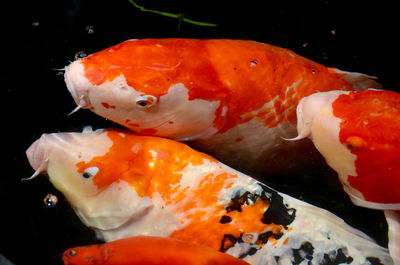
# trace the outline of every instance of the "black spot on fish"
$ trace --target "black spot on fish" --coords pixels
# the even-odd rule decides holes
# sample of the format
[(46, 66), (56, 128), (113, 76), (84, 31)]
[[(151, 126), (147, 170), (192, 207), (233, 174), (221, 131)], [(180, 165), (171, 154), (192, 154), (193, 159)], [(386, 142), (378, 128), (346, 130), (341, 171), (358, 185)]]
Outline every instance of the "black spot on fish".
[(282, 232), (276, 233), (271, 232), (273, 231), (267, 231), (267, 232), (259, 234), (258, 237), (258, 239), (261, 243), (266, 244), (268, 242), (269, 238), (273, 237), (274, 238), (277, 240), (281, 238), (283, 234)]
[(294, 221), (295, 217), (296, 210), (285, 205), (283, 201), (283, 197), (273, 190), (263, 184), (259, 183), (262, 188), (261, 194), (252, 193), (248, 191), (239, 190), (234, 193), (229, 203), (224, 209), (228, 212), (235, 211), (242, 212), (242, 206), (246, 204), (247, 205), (251, 205), (255, 203), (258, 199), (268, 202), (268, 208), (264, 213), (261, 222), (268, 224), (273, 223), (277, 225), (281, 225), (286, 228), (290, 224)]
[(244, 200), (243, 199), (241, 195), (240, 197), (240, 191), (239, 191), (235, 193), (231, 199), (230, 203), (229, 204), (225, 209), (228, 213), (232, 211), (235, 211), (242, 212), (241, 206), (244, 204)]
[(240, 259), (242, 259), (246, 257), (247, 256), (251, 256), (255, 254), (255, 253), (260, 249), (255, 247), (250, 247), (248, 251), (240, 255), (239, 256)]
[(283, 203), (283, 197), (281, 196), (275, 191), (271, 189), (264, 185), (261, 185), (264, 191), (261, 197), (264, 200), (269, 200), (270, 204), (268, 208), (264, 213), (263, 217), (261, 220), (263, 223), (268, 224), (274, 223), (275, 224), (284, 226), (285, 228), (294, 221), (296, 212), (295, 208), (288, 208), (288, 206)]
[(323, 260), (321, 261), (321, 265), (336, 265), (345, 263), (349, 264), (352, 263), (353, 259), (351, 256), (346, 256), (347, 250), (346, 248), (343, 249), (341, 248), (338, 249), (324, 254)]
[(222, 216), (219, 222), (223, 224), (230, 223), (232, 220), (233, 219), (229, 216), (223, 215), (225, 216)]
[(370, 262), (371, 265), (383, 265), (385, 264), (381, 263), (380, 259), (375, 257), (369, 257), (365, 258)]
[(221, 242), (220, 250), (218, 251), (224, 252), (233, 246), (238, 240), (239, 239), (230, 234), (225, 234)]
[(299, 249), (292, 249), (293, 253), (293, 255), (292, 264), (297, 265), (301, 263), (305, 260), (308, 260), (309, 263), (313, 258), (314, 249), (313, 245), (309, 242), (303, 242)]
[(241, 208), (243, 204), (249, 205), (254, 204), (257, 200), (259, 196), (257, 194), (253, 194), (247, 191), (240, 195), (240, 193), (242, 192), (238, 191), (233, 195), (229, 204), (225, 209), (228, 213), (232, 211), (235, 211), (242, 212), (242, 208)]
[[(282, 225), (286, 230), (288, 225), (292, 223), (295, 218), (296, 210), (284, 204), (283, 197), (273, 190), (260, 183), (258, 184), (262, 189), (253, 193), (243, 189), (233, 193), (231, 200), (225, 208), (226, 212), (236, 211), (240, 213), (243, 211), (241, 206), (250, 206), (257, 202), (260, 198), (264, 202), (267, 207), (261, 220), (254, 220), (255, 222), (260, 221), (266, 224)], [(242, 239), (243, 233), (238, 238), (230, 234), (225, 234), (221, 242), (220, 251), (224, 252), (235, 245), (235, 243), (244, 244), (248, 244), (249, 246), (245, 252), (239, 255), (242, 258), (249, 255), (253, 255), (265, 244), (273, 237), (276, 241), (282, 237), (285, 230), (283, 229), (280, 230), (274, 229), (274, 231), (267, 231), (257, 235), (256, 242), (251, 242)], [(309, 253), (310, 246), (306, 244), (301, 249), (295, 250), (297, 256), (302, 257), (304, 251), (306, 257)], [(232, 218), (227, 215), (223, 215), (219, 222), (223, 224), (231, 222)]]

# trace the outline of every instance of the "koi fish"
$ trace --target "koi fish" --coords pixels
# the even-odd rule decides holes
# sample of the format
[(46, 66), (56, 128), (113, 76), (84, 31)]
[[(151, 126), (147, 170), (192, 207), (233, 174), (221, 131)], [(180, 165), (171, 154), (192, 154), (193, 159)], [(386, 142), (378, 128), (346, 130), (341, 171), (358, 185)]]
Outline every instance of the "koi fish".
[(99, 237), (109, 241), (140, 235), (174, 238), (196, 244), (204, 245), (239, 258), (251, 264), (336, 264), (340, 263), (363, 264), (393, 264), (386, 249), (379, 246), (365, 234), (349, 226), (341, 219), (327, 211), (278, 192), (254, 179), (223, 164), (210, 156), (192, 149), (185, 144), (164, 138), (138, 135), (131, 132), (118, 130), (100, 130), (92, 131), (87, 129), (82, 133), (62, 133), (44, 134), (27, 149), (27, 156), (30, 163), (35, 170), (34, 177), (41, 173), (47, 173), (52, 184), (63, 194), (84, 224), (95, 230)]
[(208, 247), (170, 238), (138, 236), (109, 242), (105, 244), (72, 248), (65, 251), (63, 255), (63, 261), (65, 265), (121, 265), (214, 265), (250, 265), (242, 260)]
[[(131, 130), (140, 134), (166, 137), (178, 140), (191, 141), (202, 150), (225, 163), (247, 172), (265, 172), (264, 168), (275, 171), (273, 168), (285, 169), (289, 159), (290, 154), (296, 152), (286, 152), (284, 160), (273, 162), (271, 152), (275, 153), (277, 149), (289, 149), (295, 144), (281, 139), (296, 136), (296, 107), (300, 99), (317, 91), (362, 89), (379, 86), (372, 77), (363, 74), (346, 72), (333, 68), (328, 68), (298, 55), (289, 50), (253, 41), (237, 40), (153, 39), (127, 41), (73, 62), (65, 68), (65, 82), (78, 107), (74, 110), (86, 108)], [(297, 154), (293, 159), (298, 160), (302, 157)]]
[(384, 210), (389, 227), (389, 248), (396, 265), (400, 263), (400, 156), (400, 94), (395, 92), (382, 90), (367, 90), (360, 92), (354, 92), (334, 91), (317, 93), (304, 98), (300, 101), (297, 110), (298, 122), (297, 126), (299, 135), (296, 139), (300, 139), (306, 137), (310, 138), (329, 164), (337, 173), (345, 191), (355, 205), (375, 209)]

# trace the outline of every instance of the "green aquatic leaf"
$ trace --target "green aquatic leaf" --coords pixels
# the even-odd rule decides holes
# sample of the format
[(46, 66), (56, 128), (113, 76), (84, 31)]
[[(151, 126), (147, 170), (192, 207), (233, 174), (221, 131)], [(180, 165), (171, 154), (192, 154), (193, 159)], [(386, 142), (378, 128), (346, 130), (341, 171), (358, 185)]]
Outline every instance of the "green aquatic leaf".
[(206, 26), (215, 27), (218, 25), (217, 24), (205, 22), (198, 21), (186, 18), (185, 18), (183, 13), (179, 14), (175, 14), (163, 11), (148, 9), (144, 7), (139, 5), (132, 0), (129, 0), (130, 3), (143, 12), (147, 12), (154, 13), (160, 15), (174, 18), (178, 19), (181, 24), (182, 20), (184, 22), (192, 24), (199, 26)]

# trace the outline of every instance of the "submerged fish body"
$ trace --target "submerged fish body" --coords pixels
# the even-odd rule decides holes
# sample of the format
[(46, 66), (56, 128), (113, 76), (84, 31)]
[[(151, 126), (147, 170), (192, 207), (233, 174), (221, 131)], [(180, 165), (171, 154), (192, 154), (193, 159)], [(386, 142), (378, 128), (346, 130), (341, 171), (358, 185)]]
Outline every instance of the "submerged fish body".
[(32, 166), (38, 173), (47, 172), (50, 180), (56, 188), (62, 192), (84, 224), (92, 228), (107, 241), (141, 235), (173, 238), (207, 246), (242, 259), (252, 264), (336, 264), (340, 263), (357, 264), (393, 264), (386, 249), (378, 246), (369, 238), (359, 231), (345, 224), (343, 220), (324, 210), (276, 191), (250, 177), (230, 168), (207, 155), (196, 151), (181, 143), (167, 139), (149, 136), (141, 136), (118, 130), (104, 130), (90, 131), (86, 130), (82, 133), (67, 133), (45, 134), (27, 150), (27, 156)]
[(141, 236), (127, 238), (114, 241), (101, 245), (97, 245), (71, 248), (64, 252), (63, 259), (65, 265), (158, 265), (250, 265), (244, 261), (236, 258), (208, 247), (170, 238), (151, 237)]
[(288, 138), (295, 135), (296, 107), (300, 99), (317, 91), (336, 90), (352, 90), (379, 86), (369, 76), (357, 73), (351, 73), (325, 67), (285, 49), (253, 41), (236, 40), (154, 39), (129, 40), (74, 62), (66, 67), (65, 79), (67, 86), (79, 108), (88, 108), (99, 115), (114, 121), (140, 134), (166, 137), (178, 140), (190, 140), (195, 142), (202, 150), (231, 165), (252, 171), (263, 171), (256, 168), (266, 166), (272, 150), (279, 144), (292, 144), (283, 141), (281, 137)]
[(389, 226), (389, 247), (396, 264), (400, 264), (400, 163), (400, 94), (392, 91), (378, 90), (367, 90), (356, 92), (350, 92), (336, 91), (317, 93), (302, 99), (297, 109), (299, 138), (310, 137), (317, 148), (326, 159), (327, 163), (337, 172), (345, 191), (356, 205), (375, 209), (384, 210)]

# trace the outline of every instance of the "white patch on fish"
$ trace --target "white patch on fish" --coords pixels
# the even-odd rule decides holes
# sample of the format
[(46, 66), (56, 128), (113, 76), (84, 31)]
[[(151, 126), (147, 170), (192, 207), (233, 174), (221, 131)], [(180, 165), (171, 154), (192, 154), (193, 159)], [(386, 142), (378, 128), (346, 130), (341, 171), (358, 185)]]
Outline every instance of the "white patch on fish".
[[(131, 217), (123, 224), (114, 228), (116, 229), (97, 229), (96, 232), (107, 242), (123, 238), (141, 235), (148, 236), (158, 236), (167, 237), (176, 229), (184, 226), (181, 221), (184, 217), (184, 214), (176, 210), (175, 205), (166, 205), (159, 194), (155, 192), (152, 194), (152, 198), (146, 197), (141, 198), (140, 202), (137, 206), (137, 208), (132, 208), (128, 209)], [(135, 189), (127, 187), (130, 191)]]

